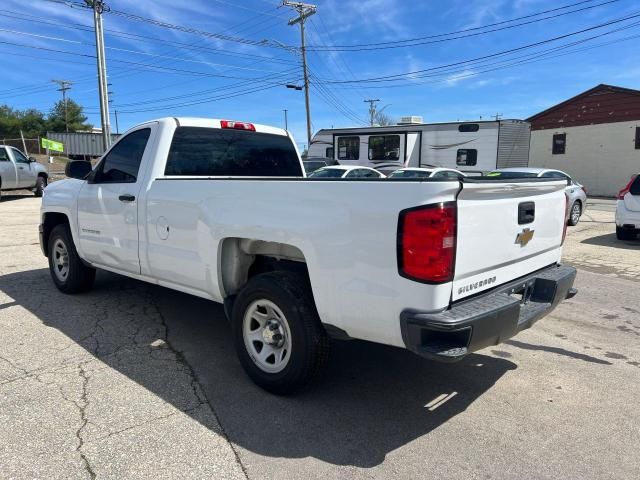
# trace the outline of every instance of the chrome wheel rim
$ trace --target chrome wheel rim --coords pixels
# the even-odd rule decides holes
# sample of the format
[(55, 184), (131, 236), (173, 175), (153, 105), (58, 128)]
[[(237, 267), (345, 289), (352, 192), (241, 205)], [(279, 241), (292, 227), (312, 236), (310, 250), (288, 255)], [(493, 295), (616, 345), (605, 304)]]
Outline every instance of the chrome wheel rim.
[(243, 336), (245, 347), (254, 364), (263, 371), (269, 373), (279, 373), (287, 366), (291, 356), (291, 347), (292, 343), (291, 334), (287, 319), (279, 307), (268, 299), (260, 299), (251, 303), (245, 313), (243, 320)]
[(581, 209), (579, 205), (578, 204), (574, 204), (572, 208), (571, 216), (572, 220), (573, 223), (577, 223), (580, 217)]
[(60, 239), (56, 239), (53, 246), (52, 253), (52, 260), (54, 273), (57, 279), (61, 282), (65, 282), (69, 273), (69, 256), (67, 248), (64, 242)]

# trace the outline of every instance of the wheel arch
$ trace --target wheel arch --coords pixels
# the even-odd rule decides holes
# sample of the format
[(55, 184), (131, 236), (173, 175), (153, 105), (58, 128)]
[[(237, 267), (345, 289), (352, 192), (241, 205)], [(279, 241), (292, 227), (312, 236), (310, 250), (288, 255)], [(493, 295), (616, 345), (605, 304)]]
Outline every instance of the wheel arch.
[(233, 237), (222, 239), (218, 253), (218, 279), (223, 298), (235, 296), (251, 278), (259, 274), (274, 271), (291, 271), (302, 275), (309, 281), (309, 274), (307, 266), (307, 261), (302, 251), (297, 247), (291, 244), (253, 239)]
[(65, 213), (55, 212), (47, 212), (43, 214), (42, 223), (42, 238), (43, 250), (46, 256), (48, 256), (48, 248), (49, 238), (51, 233), (56, 226), (61, 224), (65, 224), (70, 226), (70, 222), (68, 217)]

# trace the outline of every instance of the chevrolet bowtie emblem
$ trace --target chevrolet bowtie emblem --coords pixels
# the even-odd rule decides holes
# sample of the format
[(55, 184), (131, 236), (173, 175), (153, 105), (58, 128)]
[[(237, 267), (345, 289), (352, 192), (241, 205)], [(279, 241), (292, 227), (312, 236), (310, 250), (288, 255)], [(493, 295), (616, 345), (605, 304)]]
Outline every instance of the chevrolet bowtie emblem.
[(531, 240), (533, 238), (534, 232), (536, 230), (530, 230), (529, 228), (525, 228), (522, 232), (518, 233), (518, 234), (516, 238), (515, 243), (518, 244), (522, 247), (526, 246)]

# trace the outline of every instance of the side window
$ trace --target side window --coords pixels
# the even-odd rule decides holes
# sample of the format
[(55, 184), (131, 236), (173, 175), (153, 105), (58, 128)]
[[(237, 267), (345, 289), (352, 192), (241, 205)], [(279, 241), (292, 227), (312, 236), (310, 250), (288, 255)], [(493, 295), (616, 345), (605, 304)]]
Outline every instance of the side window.
[(353, 169), (355, 170), (351, 170), (345, 177), (346, 178), (360, 178), (361, 176), (361, 170), (359, 169)]
[(640, 149), (640, 127), (636, 127), (635, 132), (635, 149)]
[(554, 171), (550, 171), (543, 174), (542, 174), (541, 178), (556, 178), (565, 180), (569, 181), (570, 179), (568, 176), (560, 172)]
[(479, 124), (460, 124), (458, 128), (459, 132), (477, 132), (479, 129)]
[(338, 159), (343, 160), (358, 160), (359, 158), (360, 138), (356, 136), (357, 137), (338, 137)]
[(334, 147), (327, 147), (325, 151), (325, 158), (333, 159), (334, 157)]
[(369, 160), (398, 160), (400, 153), (400, 135), (381, 135), (379, 136), (370, 136), (368, 142), (368, 156)]
[(25, 164), (31, 163), (23, 153), (16, 149), (12, 149), (12, 152), (17, 163), (27, 163)]
[(565, 154), (566, 144), (566, 134), (554, 134), (552, 142), (552, 154)]
[(449, 171), (440, 171), (434, 175), (434, 178), (444, 178), (456, 180), (462, 177), (461, 175), (455, 172)]
[(477, 149), (459, 149), (457, 152), (456, 164), (460, 166), (475, 166), (477, 163)]
[(143, 154), (152, 129), (147, 128), (135, 131), (129, 134), (120, 140), (102, 160), (94, 178), (94, 183), (135, 183), (137, 178)]
[(640, 175), (636, 176), (636, 177), (629, 190), (632, 195), (640, 195)]
[(0, 148), (0, 162), (6, 162), (10, 161), (8, 155), (8, 154), (5, 148)]
[(361, 176), (365, 178), (379, 178), (379, 174), (375, 171), (363, 169), (362, 171), (362, 175)]

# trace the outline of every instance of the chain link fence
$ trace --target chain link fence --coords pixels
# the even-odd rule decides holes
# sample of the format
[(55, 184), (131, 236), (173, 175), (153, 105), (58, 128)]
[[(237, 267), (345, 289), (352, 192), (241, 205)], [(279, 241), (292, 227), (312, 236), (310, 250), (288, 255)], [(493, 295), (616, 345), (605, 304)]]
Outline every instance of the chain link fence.
[(45, 150), (41, 146), (40, 137), (35, 138), (25, 138), (23, 143), (23, 138), (8, 138), (0, 139), (0, 144), (14, 147), (20, 150), (20, 151), (24, 151), (26, 146), (26, 152), (23, 152), (28, 155), (39, 154), (46, 154)]

